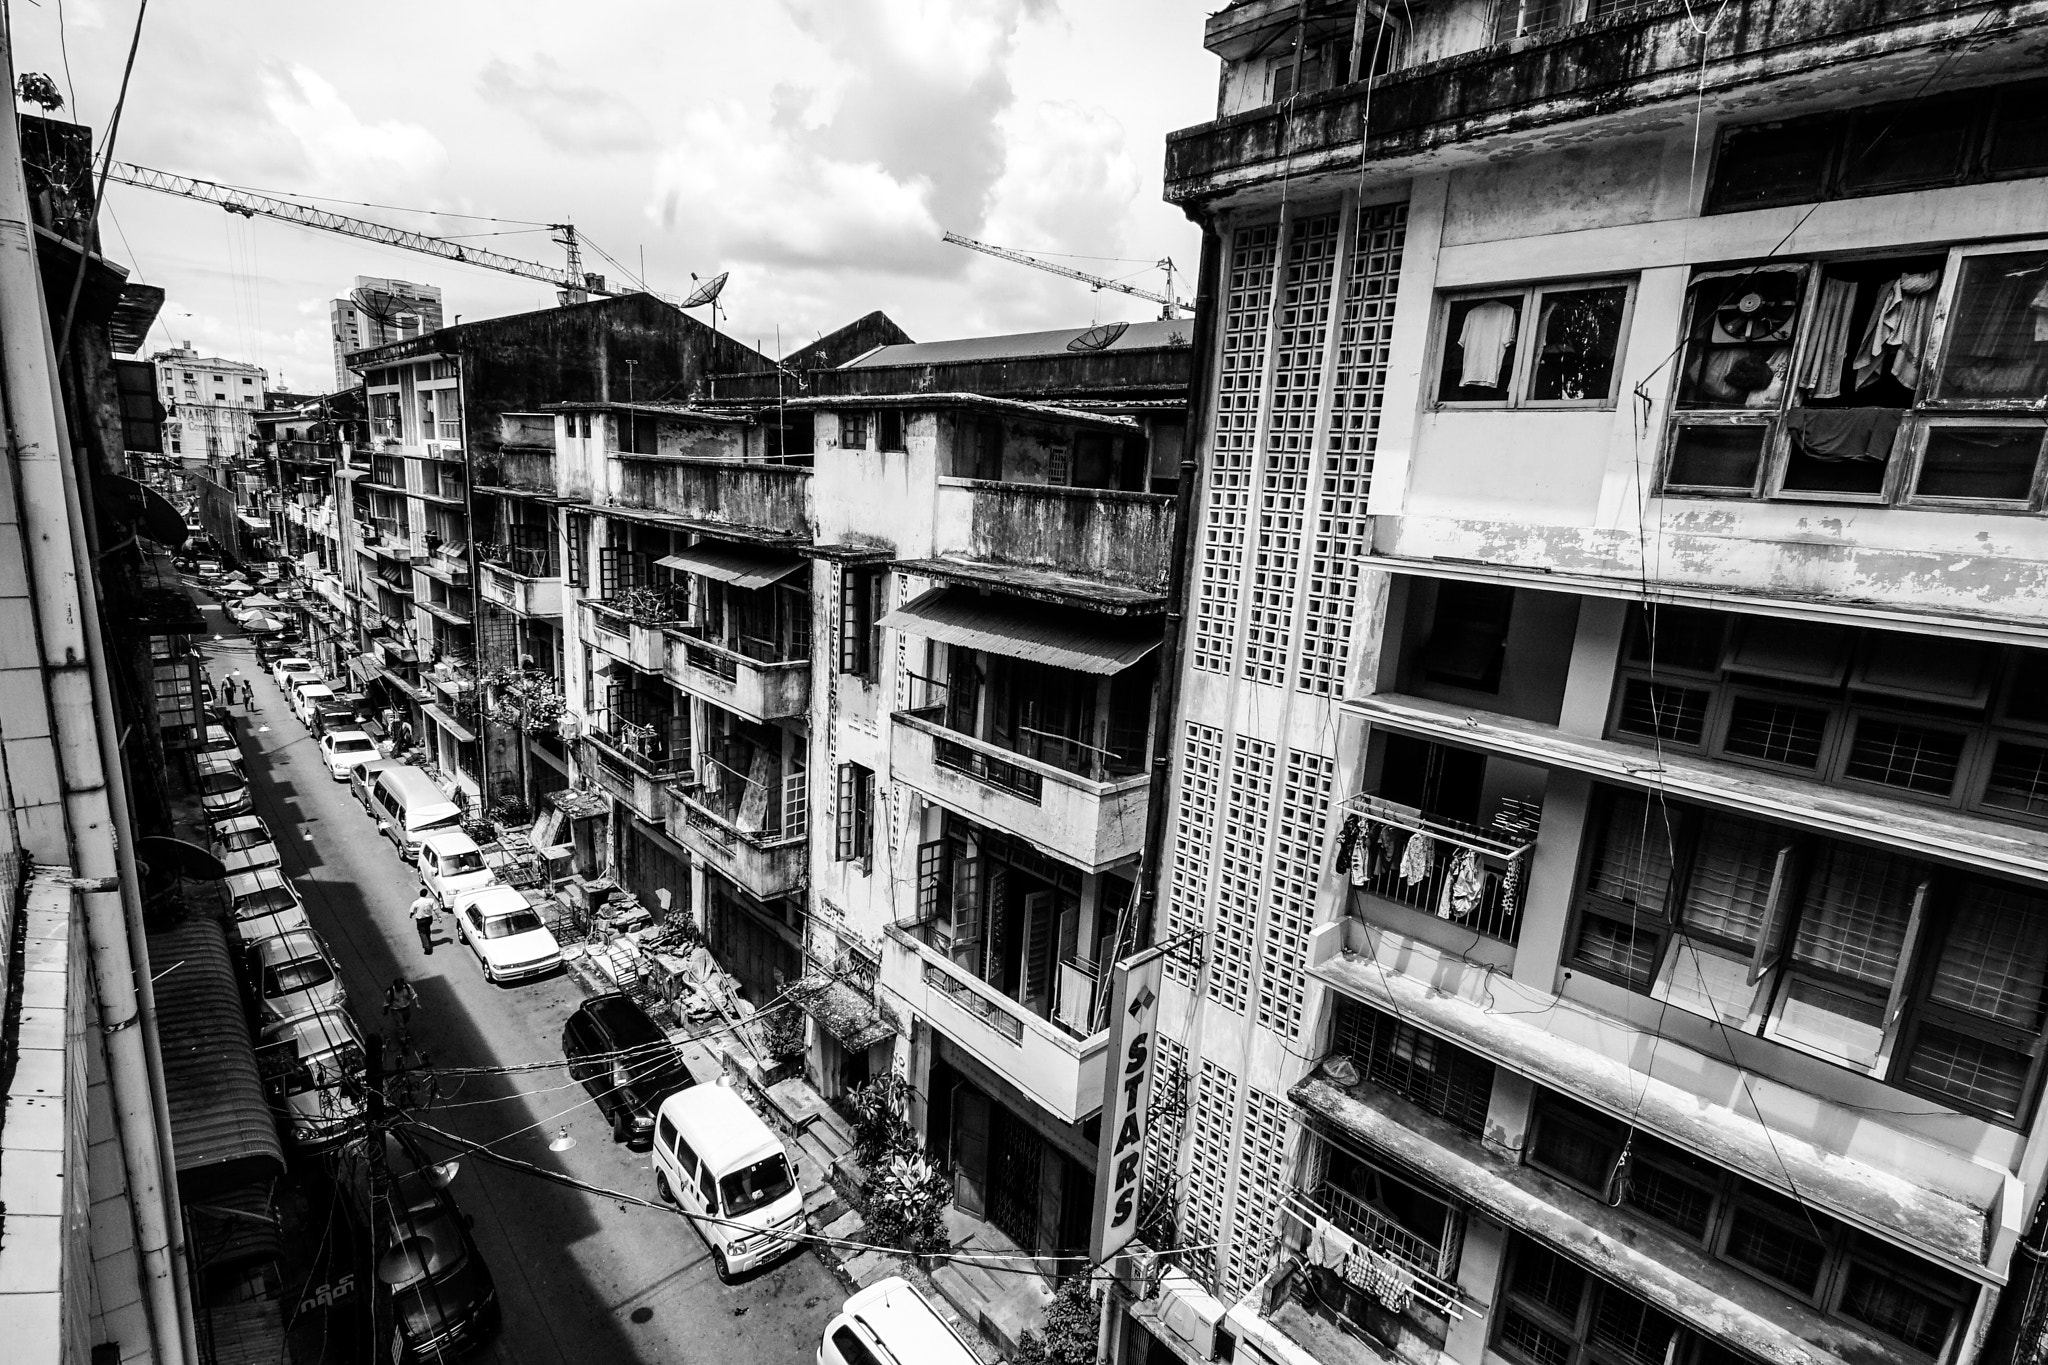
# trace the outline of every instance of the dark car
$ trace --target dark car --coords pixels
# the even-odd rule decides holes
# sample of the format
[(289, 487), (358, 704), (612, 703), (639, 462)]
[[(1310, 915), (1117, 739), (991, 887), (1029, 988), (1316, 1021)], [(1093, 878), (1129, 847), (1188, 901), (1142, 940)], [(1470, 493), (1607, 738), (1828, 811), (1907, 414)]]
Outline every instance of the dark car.
[(346, 703), (344, 699), (337, 698), (318, 704), (310, 714), (308, 726), (315, 739), (321, 738), (330, 730), (351, 730), (360, 728), (360, 720), (354, 706)]
[(564, 1026), (563, 1045), (572, 1076), (586, 1087), (611, 1124), (615, 1141), (635, 1146), (651, 1145), (656, 1113), (663, 1099), (694, 1084), (694, 1079), (665, 1033), (643, 1009), (626, 995), (615, 993), (592, 998), (580, 1006)]
[(404, 1350), (393, 1354), (407, 1365), (448, 1359), (481, 1345), (502, 1321), (493, 1278), (469, 1231), (472, 1219), (462, 1213), (446, 1187), (448, 1168), (434, 1166), (409, 1137), (389, 1132), (383, 1137), (388, 1184), (362, 1170), (357, 1175), (356, 1198), (374, 1233), (377, 1280), (390, 1291)]

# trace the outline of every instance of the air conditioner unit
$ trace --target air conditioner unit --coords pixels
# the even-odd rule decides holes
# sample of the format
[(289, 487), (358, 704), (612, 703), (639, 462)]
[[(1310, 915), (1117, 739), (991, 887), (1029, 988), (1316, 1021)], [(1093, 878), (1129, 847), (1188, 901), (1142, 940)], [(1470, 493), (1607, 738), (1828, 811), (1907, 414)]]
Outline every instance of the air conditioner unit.
[(1119, 1253), (1112, 1264), (1112, 1272), (1123, 1291), (1135, 1300), (1141, 1300), (1148, 1296), (1153, 1278), (1157, 1274), (1160, 1263), (1159, 1253), (1149, 1248), (1140, 1248)]
[(1191, 1348), (1202, 1360), (1215, 1359), (1217, 1327), (1227, 1313), (1227, 1306), (1178, 1269), (1168, 1269), (1161, 1278), (1159, 1290), (1160, 1302), (1160, 1319), (1164, 1326)]

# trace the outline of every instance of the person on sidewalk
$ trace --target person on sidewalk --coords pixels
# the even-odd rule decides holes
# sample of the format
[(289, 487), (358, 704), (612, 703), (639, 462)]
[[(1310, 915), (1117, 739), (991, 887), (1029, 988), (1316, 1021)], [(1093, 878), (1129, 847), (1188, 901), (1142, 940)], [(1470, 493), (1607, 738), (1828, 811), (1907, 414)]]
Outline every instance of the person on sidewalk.
[[(223, 690), (226, 704), (232, 706), (236, 703), (238, 687), (242, 688), (246, 687), (239, 668), (230, 672), (224, 681)], [(247, 699), (247, 693), (244, 689), (242, 696), (245, 703)]]
[(410, 914), (418, 934), (423, 954), (432, 955), (434, 943), (434, 921), (439, 902), (423, 887), (421, 893), (410, 905)]

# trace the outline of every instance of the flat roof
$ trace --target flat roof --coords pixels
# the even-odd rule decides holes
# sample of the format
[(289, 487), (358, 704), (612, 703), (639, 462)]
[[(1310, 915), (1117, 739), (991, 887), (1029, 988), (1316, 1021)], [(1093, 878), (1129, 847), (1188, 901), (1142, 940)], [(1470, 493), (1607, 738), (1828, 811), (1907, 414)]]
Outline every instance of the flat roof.
[(1110, 323), (1027, 333), (889, 345), (876, 348), (838, 367), (844, 369), (1093, 354), (1189, 346), (1195, 326), (1192, 319), (1133, 322), (1105, 346), (1070, 349), (1070, 343)]
[(674, 418), (699, 419), (711, 422), (732, 425), (745, 425), (752, 421), (749, 415), (707, 409), (687, 404), (649, 402), (577, 401), (541, 405), (541, 415), (580, 411), (615, 411)]

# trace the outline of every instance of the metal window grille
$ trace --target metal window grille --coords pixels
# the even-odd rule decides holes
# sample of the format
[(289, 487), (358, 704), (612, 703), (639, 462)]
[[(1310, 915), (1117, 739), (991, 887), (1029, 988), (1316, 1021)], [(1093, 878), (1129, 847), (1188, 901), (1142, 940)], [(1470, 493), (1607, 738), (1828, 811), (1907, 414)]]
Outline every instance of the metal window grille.
[(2038, 817), (2048, 816), (2048, 747), (2001, 740), (1985, 790), (1984, 805)]
[(1299, 1027), (1304, 993), (1308, 938), (1313, 923), (1321, 863), (1320, 840), (1329, 809), (1335, 766), (1333, 758), (1298, 750), (1288, 750), (1285, 796), (1277, 820), (1274, 867), (1259, 962), (1258, 1020), (1262, 1026), (1291, 1037)]
[[(1215, 728), (1188, 721), (1185, 730), (1176, 818), (1176, 837), (1166, 936), (1169, 941), (1188, 939), (1204, 931), (1208, 851), (1213, 844), (1222, 777), (1222, 732)], [(1170, 977), (1191, 988), (1197, 972), (1184, 954), (1169, 955), (1165, 970)]]
[(1301, 553), (1314, 455), (1313, 444), (1340, 221), (1334, 213), (1298, 219), (1286, 244), (1271, 403), (1266, 421), (1265, 462), (1260, 493), (1258, 552), (1251, 565), (1251, 607), (1245, 669), (1250, 680), (1274, 686), (1285, 685), (1298, 595)]
[(1321, 493), (1316, 510), (1309, 567), (1309, 595), (1296, 687), (1313, 695), (1330, 695), (1341, 685), (1369, 538), (1366, 509), (1388, 367), (1407, 217), (1405, 203), (1358, 209), (1354, 240), (1344, 278)]
[(873, 827), (872, 820), (873, 773), (860, 765), (845, 763), (838, 766), (836, 777), (835, 842), (836, 861), (866, 860), (871, 856)]
[(1931, 795), (1946, 795), (1953, 789), (1961, 764), (1965, 738), (1961, 733), (1866, 717), (1857, 720), (1855, 737), (1844, 771), (1845, 776)]
[(1206, 672), (1229, 673), (1233, 664), (1238, 596), (1241, 590), (1250, 530), (1251, 475), (1263, 363), (1276, 265), (1278, 225), (1242, 229), (1234, 234), (1225, 299), (1224, 336), (1217, 380), (1208, 505), (1202, 533), (1192, 653), (1194, 666)]
[(1276, 770), (1276, 745), (1241, 735), (1236, 739), (1222, 835), (1217, 845), (1220, 862), (1214, 931), (1209, 943), (1210, 961), (1207, 988), (1209, 999), (1236, 1013), (1244, 1014), (1249, 1006), (1255, 941), (1262, 890), (1262, 874)]
[(917, 920), (921, 923), (931, 923), (937, 919), (947, 893), (947, 840), (939, 839), (920, 844), (917, 856)]
[(1709, 691), (1640, 679), (1628, 679), (1615, 727), (1624, 733), (1670, 742), (1697, 746), (1703, 738), (1707, 708), (1712, 695)]
[(1483, 1132), (1494, 1076), (1494, 1064), (1368, 1006), (1340, 997), (1334, 1010), (1331, 1052), (1349, 1056), (1367, 1079), (1476, 1136)]
[(1827, 711), (1762, 698), (1739, 697), (1731, 705), (1728, 729), (1723, 746), (1726, 753), (1810, 770), (1818, 764), (1827, 724)]

